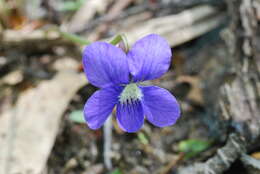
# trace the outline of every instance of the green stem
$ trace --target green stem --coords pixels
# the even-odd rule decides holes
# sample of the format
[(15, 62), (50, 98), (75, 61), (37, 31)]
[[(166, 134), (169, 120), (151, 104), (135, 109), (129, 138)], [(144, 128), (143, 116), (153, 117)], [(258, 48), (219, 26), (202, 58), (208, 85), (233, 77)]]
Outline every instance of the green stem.
[(129, 51), (129, 46), (125, 35), (124, 34), (120, 34), (116, 36), (115, 35), (114, 39), (109, 42), (111, 44), (115, 45), (122, 41), (123, 41), (124, 45), (127, 51), (128, 49)]
[[(81, 38), (81, 37), (74, 34), (69, 33), (61, 31), (58, 29), (57, 29), (59, 33), (60, 33), (62, 37), (71, 41), (85, 46), (91, 44), (91, 42), (87, 40)], [(129, 46), (128, 45), (128, 41), (127, 43), (126, 36), (124, 34), (120, 34), (116, 36), (115, 35), (114, 39), (113, 39), (108, 43), (115, 45), (121, 42), (122, 40), (124, 44), (124, 45), (128, 51)]]
[(115, 45), (122, 41), (122, 35), (120, 34), (116, 36), (115, 36), (113, 40), (110, 41), (111, 44)]
[(91, 44), (91, 42), (87, 40), (83, 39), (80, 37), (74, 34), (69, 33), (65, 32), (59, 31), (62, 37), (64, 37), (64, 38), (80, 44), (81, 45), (87, 45)]

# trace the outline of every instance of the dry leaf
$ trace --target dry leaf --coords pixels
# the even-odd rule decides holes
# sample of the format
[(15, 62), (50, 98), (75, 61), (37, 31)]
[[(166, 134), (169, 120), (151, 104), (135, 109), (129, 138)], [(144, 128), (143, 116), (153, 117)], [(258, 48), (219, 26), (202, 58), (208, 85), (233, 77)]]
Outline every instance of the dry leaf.
[(6, 111), (0, 118), (0, 173), (11, 174), (17, 173), (22, 174), (32, 173), (35, 174), (40, 174), (44, 170), (46, 162), (55, 140), (63, 113), (66, 109), (69, 102), (79, 88), (86, 84), (86, 80), (83, 74), (79, 74), (72, 71), (61, 71), (52, 79), (41, 82), (36, 88), (29, 89), (23, 93), (22, 93), (17, 102), (16, 106)]

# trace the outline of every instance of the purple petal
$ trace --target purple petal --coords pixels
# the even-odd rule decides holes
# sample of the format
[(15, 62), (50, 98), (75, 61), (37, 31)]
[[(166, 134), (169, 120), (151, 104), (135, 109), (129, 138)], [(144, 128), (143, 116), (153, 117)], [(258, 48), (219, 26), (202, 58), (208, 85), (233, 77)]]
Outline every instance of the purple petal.
[(177, 101), (173, 95), (168, 91), (165, 89), (158, 87), (154, 86), (151, 86), (147, 87), (141, 87), (144, 97), (144, 109), (145, 115), (149, 122), (150, 122), (154, 125), (159, 127), (163, 127), (173, 125), (179, 117), (180, 115), (180, 107)]
[(116, 47), (110, 44), (103, 42), (94, 42), (85, 48), (83, 52), (83, 65), (85, 73), (90, 83), (98, 87), (103, 88), (111, 86), (118, 84), (125, 84), (129, 82), (129, 71), (128, 67), (126, 54), (119, 48)]
[(154, 34), (150, 34), (136, 42), (130, 50), (127, 55), (128, 59), (129, 69), (134, 78), (134, 81), (139, 81), (150, 80), (155, 79), (163, 75), (168, 69), (170, 64), (172, 53), (171, 54), (171, 49), (167, 41), (158, 35)]
[(127, 132), (137, 132), (142, 126), (144, 122), (144, 116), (143, 109), (141, 101), (137, 101), (139, 100), (135, 101), (131, 104), (117, 104), (117, 119), (118, 123), (121, 128), (122, 129)]
[(101, 89), (97, 91), (89, 98), (84, 107), (84, 117), (88, 125), (91, 129), (97, 129), (101, 127), (104, 123), (112, 111), (114, 107), (118, 101), (118, 97), (122, 89), (118, 88), (114, 88), (110, 87), (111, 88), (107, 88)]

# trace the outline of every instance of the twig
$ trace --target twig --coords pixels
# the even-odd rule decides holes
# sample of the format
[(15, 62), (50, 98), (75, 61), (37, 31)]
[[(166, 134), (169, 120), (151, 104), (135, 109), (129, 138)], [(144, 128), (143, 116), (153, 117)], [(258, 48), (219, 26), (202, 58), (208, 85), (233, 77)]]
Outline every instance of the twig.
[(69, 32), (73, 32), (71, 33), (77, 32), (81, 30), (87, 26), (89, 22), (95, 15), (98, 11), (105, 11), (110, 2), (111, 1), (105, 0), (87, 0), (82, 6), (75, 14), (70, 21), (66, 24), (65, 25)]
[[(51, 49), (56, 46), (71, 46), (74, 44), (70, 41), (66, 40), (61, 36), (60, 32), (55, 29), (55, 26), (53, 30), (53, 27), (48, 30), (40, 30), (40, 29), (29, 32), (12, 30), (6, 30), (2, 32), (2, 35), (0, 35), (0, 49), (3, 50), (15, 49), (16, 50), (21, 51), (26, 54), (28, 53), (40, 51), (47, 50)], [(32, 50), (32, 45), (34, 46)]]
[(166, 174), (174, 167), (175, 167), (184, 159), (185, 153), (180, 153), (177, 158), (178, 159), (173, 160), (160, 171), (159, 174)]
[[(177, 10), (180, 11), (181, 9), (185, 9), (205, 4), (211, 4), (215, 6), (221, 6), (224, 4), (223, 0), (200, 0), (192, 1), (188, 0), (184, 1), (185, 0), (180, 1), (180, 0), (175, 1), (171, 0), (172, 1), (158, 1), (155, 6), (148, 3), (144, 3), (136, 6), (130, 7), (123, 11), (112, 20), (114, 22), (121, 21), (119, 20), (124, 20), (130, 16), (134, 15), (138, 15), (146, 11), (147, 12), (151, 12), (157, 14), (156, 12), (160, 12), (169, 10), (171, 11), (175, 10), (175, 14)], [(109, 17), (108, 19), (107, 16), (101, 16), (101, 17), (94, 19), (91, 21), (89, 21), (88, 25), (77, 32), (81, 33), (92, 30), (98, 25), (105, 22), (111, 21)]]
[(219, 149), (215, 155), (204, 163), (197, 163), (192, 166), (191, 166), (184, 168), (180, 168), (178, 171), (179, 174), (192, 174), (190, 173), (197, 174), (220, 174), (227, 170), (235, 160), (239, 158), (240, 154), (246, 152), (246, 143), (244, 139), (238, 135), (236, 134), (231, 134), (229, 137), (227, 142), (225, 146)]
[(116, 1), (116, 2), (108, 12), (106, 16), (107, 20), (99, 25), (93, 34), (89, 36), (90, 38), (90, 40), (99, 40), (102, 36), (107, 30), (109, 27), (110, 22), (117, 18), (118, 15), (120, 15), (121, 11), (127, 7), (133, 0), (125, 0), (123, 1)]
[(48, 14), (48, 15), (49, 21), (50, 19), (53, 23), (57, 24), (60, 24), (60, 18), (59, 14), (53, 6), (51, 5), (50, 0), (42, 0), (41, 2), (41, 6), (45, 8), (47, 10)]
[(251, 156), (244, 154), (242, 154), (240, 160), (241, 158), (241, 162), (243, 163), (249, 174), (259, 174), (260, 170), (260, 160), (258, 160), (254, 158), (251, 157)]
[(130, 45), (132, 44), (141, 37), (149, 33), (155, 33), (161, 35), (167, 39), (171, 46), (176, 46), (191, 40), (221, 25), (225, 20), (225, 14), (218, 12), (215, 8), (205, 5), (204, 6), (200, 6), (189, 9), (177, 14), (161, 17), (149, 20), (138, 26), (131, 29), (128, 28), (124, 30), (120, 31), (120, 33), (125, 33), (128, 39)]

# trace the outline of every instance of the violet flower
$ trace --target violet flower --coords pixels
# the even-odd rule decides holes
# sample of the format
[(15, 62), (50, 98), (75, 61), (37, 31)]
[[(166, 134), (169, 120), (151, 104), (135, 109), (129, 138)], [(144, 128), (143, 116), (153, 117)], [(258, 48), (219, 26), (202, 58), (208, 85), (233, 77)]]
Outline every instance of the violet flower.
[(167, 42), (161, 37), (155, 34), (151, 34), (137, 41), (129, 51), (128, 53), (123, 52), (123, 50), (111, 44), (103, 42), (95, 42), (89, 45), (84, 49), (83, 56), (83, 65), (85, 73), (90, 83), (102, 89), (97, 91), (89, 98), (84, 107), (84, 117), (88, 125), (92, 129), (97, 129), (101, 127), (111, 113), (114, 107), (116, 106), (116, 118), (120, 128), (127, 132), (137, 132), (142, 126), (145, 118), (155, 126), (162, 127), (173, 125), (180, 116), (180, 108), (178, 103), (173, 95), (165, 89), (155, 86), (141, 86), (139, 83), (143, 81), (156, 79), (163, 75), (168, 69), (170, 65), (172, 55), (171, 50)]

